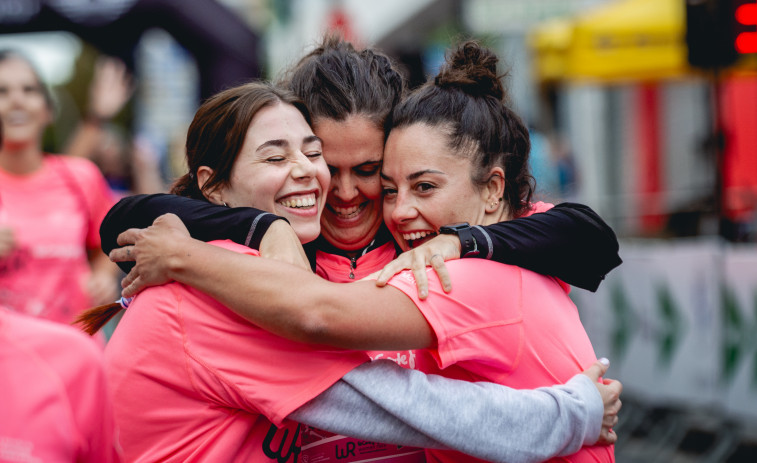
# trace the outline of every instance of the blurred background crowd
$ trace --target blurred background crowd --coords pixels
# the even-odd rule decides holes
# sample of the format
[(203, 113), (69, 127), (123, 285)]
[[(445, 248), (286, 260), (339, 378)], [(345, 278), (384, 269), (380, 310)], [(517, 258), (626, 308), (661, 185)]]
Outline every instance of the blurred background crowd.
[(337, 30), (358, 45), (377, 46), (400, 63), (413, 87), (435, 73), (449, 45), (461, 37), (475, 37), (495, 49), (506, 63), (507, 81), (516, 111), (528, 120), (532, 139), (532, 165), (539, 199), (555, 203), (572, 200), (592, 206), (614, 229), (620, 239), (624, 265), (612, 272), (595, 295), (575, 288), (572, 293), (598, 354), (612, 359), (611, 376), (624, 382), (624, 406), (618, 431), (617, 461), (716, 462), (757, 461), (757, 96), (757, 1), (737, 0), (357, 0), (6, 0), (0, 3), (0, 46), (22, 50), (35, 61), (56, 96), (57, 115), (44, 137), (45, 151), (87, 157), (97, 164), (116, 194), (165, 192), (181, 166), (185, 131), (200, 101), (223, 88), (256, 77), (273, 79), (315, 45), (325, 30)]

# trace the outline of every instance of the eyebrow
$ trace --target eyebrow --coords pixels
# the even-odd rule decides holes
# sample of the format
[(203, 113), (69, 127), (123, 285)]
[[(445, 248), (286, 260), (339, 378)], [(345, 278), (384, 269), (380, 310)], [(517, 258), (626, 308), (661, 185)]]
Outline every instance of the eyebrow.
[[(425, 174), (440, 174), (445, 175), (444, 172), (432, 169), (426, 169), (408, 175), (406, 178), (408, 180), (413, 180), (418, 178)], [(389, 181), (393, 181), (393, 179), (382, 172), (380, 174), (381, 178)]]
[[(256, 153), (267, 147), (273, 146), (274, 147), (288, 147), (290, 143), (286, 140), (282, 139), (273, 139), (265, 142), (260, 145), (256, 150)], [(303, 144), (318, 142), (322, 144), (322, 140), (318, 137), (314, 135), (311, 135), (303, 138)]]

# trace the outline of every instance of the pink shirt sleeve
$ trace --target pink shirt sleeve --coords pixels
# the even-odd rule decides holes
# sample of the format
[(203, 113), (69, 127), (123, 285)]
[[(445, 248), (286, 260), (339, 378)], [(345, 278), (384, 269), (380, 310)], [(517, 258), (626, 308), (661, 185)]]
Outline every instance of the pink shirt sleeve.
[[(194, 385), (203, 385), (203, 393), (215, 396), (217, 401), (235, 405), (242, 409), (263, 414), (277, 426), (293, 411), (325, 390), (355, 367), (369, 360), (366, 353), (290, 341), (262, 329), (246, 321), (215, 300), (191, 287), (173, 284), (175, 296), (180, 302), (180, 313), (185, 347)], [(228, 241), (214, 241), (213, 244), (238, 252), (257, 255), (257, 251)], [(204, 385), (215, 385), (206, 389)]]
[[(436, 350), (430, 350), (442, 369), (458, 363), (480, 359), (482, 350), (496, 347), (498, 354), (488, 361), (499, 370), (508, 371), (516, 366), (523, 341), (521, 324), (523, 320), (521, 289), (521, 268), (475, 259), (463, 259), (446, 262), (453, 284), (451, 293), (444, 292), (436, 274), (432, 269), (427, 269), (429, 284), (429, 297), (425, 300), (419, 300), (412, 271), (404, 271), (388, 282), (410, 297), (426, 319), (436, 335), (438, 345)], [(502, 339), (507, 340), (507, 348), (503, 350)], [(470, 366), (474, 372), (476, 367)]]

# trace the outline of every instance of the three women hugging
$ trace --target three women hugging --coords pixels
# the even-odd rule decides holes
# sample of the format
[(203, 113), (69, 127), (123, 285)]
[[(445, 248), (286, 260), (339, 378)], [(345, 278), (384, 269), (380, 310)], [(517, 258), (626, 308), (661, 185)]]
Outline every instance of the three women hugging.
[[(557, 206), (531, 201), (534, 186), (527, 164), (530, 146), (527, 127), (509, 105), (493, 52), (470, 40), (453, 48), (436, 78), (406, 95), (402, 77), (387, 57), (373, 49), (358, 50), (338, 38), (328, 37), (289, 72), (283, 85), (253, 82), (220, 92), (202, 104), (189, 128), (186, 145), (188, 172), (175, 183), (172, 194), (124, 198), (110, 211), (101, 228), (103, 249), (127, 271), (123, 295), (132, 299), (106, 348), (106, 370), (114, 395), (116, 419), (126, 460), (209, 461), (328, 461), (477, 461), (537, 462), (559, 457), (561, 461), (612, 461), (621, 384), (602, 378), (608, 364), (599, 362), (568, 293), (570, 284), (594, 291), (606, 274), (620, 263), (616, 235), (588, 206), (566, 203)], [(115, 311), (103, 306), (86, 312), (80, 319), (90, 332), (96, 332)]]

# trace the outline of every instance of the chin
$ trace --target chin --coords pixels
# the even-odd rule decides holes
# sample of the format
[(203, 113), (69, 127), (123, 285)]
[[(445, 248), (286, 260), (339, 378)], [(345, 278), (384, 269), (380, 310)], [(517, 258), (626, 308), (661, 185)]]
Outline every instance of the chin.
[(295, 227), (295, 232), (299, 239), (302, 244), (304, 244), (315, 240), (320, 234), (320, 225), (314, 227), (312, 226), (305, 226)]

